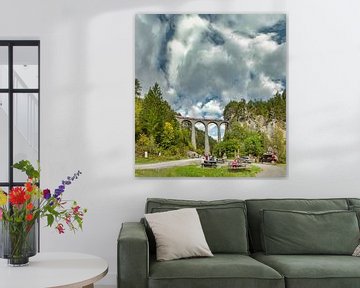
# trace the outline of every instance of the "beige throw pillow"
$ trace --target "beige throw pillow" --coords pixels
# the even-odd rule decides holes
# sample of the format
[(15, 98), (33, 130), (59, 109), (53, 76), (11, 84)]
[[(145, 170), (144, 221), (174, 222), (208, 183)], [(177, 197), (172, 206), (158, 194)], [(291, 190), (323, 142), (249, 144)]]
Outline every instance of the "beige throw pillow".
[(353, 256), (360, 257), (360, 243), (355, 249), (352, 255)]
[(157, 260), (160, 261), (170, 260), (182, 258), (206, 256), (213, 256), (206, 241), (198, 214), (195, 208), (187, 208), (172, 211), (157, 213), (145, 214), (145, 217), (155, 237), (156, 242)]

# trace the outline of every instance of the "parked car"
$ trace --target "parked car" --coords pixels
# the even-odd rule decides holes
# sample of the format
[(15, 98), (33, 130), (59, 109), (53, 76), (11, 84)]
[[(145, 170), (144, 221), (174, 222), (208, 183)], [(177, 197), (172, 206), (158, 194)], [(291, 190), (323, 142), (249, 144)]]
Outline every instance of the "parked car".
[(276, 154), (272, 153), (265, 153), (261, 156), (260, 161), (261, 162), (274, 163), (278, 161), (278, 156), (277, 158)]
[(188, 157), (191, 158), (199, 158), (199, 154), (197, 152), (193, 151), (188, 151), (187, 154)]
[(241, 158), (240, 156), (240, 161), (244, 163), (252, 163), (252, 161), (250, 157), (248, 156), (242, 156)]

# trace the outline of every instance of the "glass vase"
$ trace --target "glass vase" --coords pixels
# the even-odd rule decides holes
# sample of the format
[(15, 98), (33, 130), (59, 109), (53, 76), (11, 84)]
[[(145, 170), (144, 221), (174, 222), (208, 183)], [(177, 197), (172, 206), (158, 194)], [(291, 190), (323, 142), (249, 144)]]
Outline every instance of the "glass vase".
[(29, 257), (36, 255), (37, 250), (36, 223), (30, 227), (28, 222), (13, 222), (1, 221), (1, 230), (0, 257), (8, 260), (8, 266), (23, 266), (28, 265), (29, 261)]

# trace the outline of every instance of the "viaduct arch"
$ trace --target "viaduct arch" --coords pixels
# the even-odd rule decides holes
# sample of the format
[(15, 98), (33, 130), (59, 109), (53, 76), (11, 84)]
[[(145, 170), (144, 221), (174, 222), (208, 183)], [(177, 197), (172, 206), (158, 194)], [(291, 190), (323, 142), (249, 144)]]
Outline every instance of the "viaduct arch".
[(213, 124), (212, 123), (216, 125), (218, 130), (218, 142), (222, 141), (221, 140), (221, 134), (220, 127), (222, 124), (226, 124), (224, 129), (226, 129), (229, 122), (221, 119), (214, 119), (196, 118), (180, 116), (176, 116), (176, 118), (181, 125), (184, 122), (190, 122), (191, 124), (191, 141), (192, 145), (196, 150), (196, 133), (195, 124), (198, 123), (202, 123), (205, 127), (205, 154), (209, 155), (210, 153), (209, 137), (208, 132), (208, 128), (209, 124)]

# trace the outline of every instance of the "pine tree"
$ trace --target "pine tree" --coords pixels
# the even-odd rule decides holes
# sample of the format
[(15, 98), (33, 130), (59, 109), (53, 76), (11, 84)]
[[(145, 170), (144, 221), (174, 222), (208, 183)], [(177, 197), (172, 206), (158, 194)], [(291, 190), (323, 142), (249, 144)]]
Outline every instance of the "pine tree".
[(137, 141), (143, 129), (140, 116), (141, 116), (142, 110), (142, 106), (143, 100), (144, 99), (140, 98), (142, 89), (141, 86), (140, 81), (137, 79), (135, 79), (135, 141)]
[(141, 97), (142, 87), (139, 80), (136, 78), (135, 81), (135, 97)]

